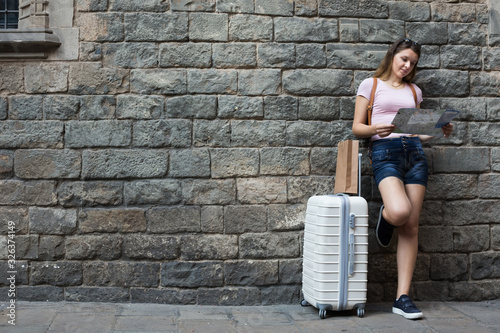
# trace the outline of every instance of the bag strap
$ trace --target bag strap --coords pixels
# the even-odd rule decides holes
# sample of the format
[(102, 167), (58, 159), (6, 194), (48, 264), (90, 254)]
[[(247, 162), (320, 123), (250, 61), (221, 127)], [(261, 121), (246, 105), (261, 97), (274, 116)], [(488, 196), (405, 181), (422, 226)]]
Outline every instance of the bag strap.
[(413, 94), (414, 99), (415, 103), (415, 107), (417, 107), (418, 103), (417, 105), (418, 101), (417, 103), (417, 95), (412, 83), (409, 83), (410, 88)]
[(374, 77), (373, 80), (374, 80), (370, 97), (370, 99), (369, 103), (367, 107), (368, 117), (368, 122), (367, 120), (368, 125), (371, 125), (371, 120), (373, 107), (375, 94), (377, 86), (378, 80), (377, 82), (377, 78)]

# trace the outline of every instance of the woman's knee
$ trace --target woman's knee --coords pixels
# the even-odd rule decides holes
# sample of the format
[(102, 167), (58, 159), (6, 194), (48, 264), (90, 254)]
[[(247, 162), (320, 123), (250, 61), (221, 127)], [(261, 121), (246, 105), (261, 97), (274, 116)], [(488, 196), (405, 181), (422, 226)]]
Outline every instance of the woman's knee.
[(411, 206), (407, 205), (399, 204), (400, 205), (386, 206), (384, 207), (385, 213), (385, 217), (387, 221), (396, 226), (400, 226), (405, 224), (409, 221), (411, 214)]

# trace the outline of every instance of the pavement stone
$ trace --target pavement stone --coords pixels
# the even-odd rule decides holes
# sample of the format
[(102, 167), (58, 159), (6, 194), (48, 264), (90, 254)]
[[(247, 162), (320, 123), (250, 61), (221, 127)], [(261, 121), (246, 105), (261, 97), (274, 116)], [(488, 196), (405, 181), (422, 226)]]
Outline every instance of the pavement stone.
[(480, 302), (417, 302), (425, 317), (415, 321), (407, 320), (391, 313), (392, 304), (386, 303), (367, 304), (364, 318), (359, 318), (354, 311), (328, 312), (326, 319), (321, 320), (316, 309), (312, 307), (303, 307), (299, 304), (294, 305), (252, 306), (216, 306), (116, 303), (44, 302), (28, 302), (20, 301), (15, 303), (15, 325), (11, 325), (9, 315), (13, 312), (8, 308), (9, 303), (0, 303), (0, 332), (5, 333), (80, 333), (156, 333), (160, 332), (181, 333), (224, 333), (228, 332), (241, 333), (310, 333), (341, 332), (394, 333), (406, 332), (431, 333), (495, 333), (500, 331), (500, 299)]

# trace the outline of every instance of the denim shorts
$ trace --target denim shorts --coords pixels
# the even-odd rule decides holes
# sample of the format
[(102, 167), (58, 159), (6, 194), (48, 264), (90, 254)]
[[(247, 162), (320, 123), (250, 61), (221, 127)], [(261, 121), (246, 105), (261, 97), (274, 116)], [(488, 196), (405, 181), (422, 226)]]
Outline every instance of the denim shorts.
[(427, 186), (428, 174), (428, 163), (424, 153), (420, 139), (417, 137), (401, 137), (399, 138), (394, 138), (377, 140), (372, 142), (372, 150), (371, 154), (373, 174), (376, 182), (378, 186), (383, 179), (387, 177), (396, 177), (401, 180), (404, 184), (417, 184)]

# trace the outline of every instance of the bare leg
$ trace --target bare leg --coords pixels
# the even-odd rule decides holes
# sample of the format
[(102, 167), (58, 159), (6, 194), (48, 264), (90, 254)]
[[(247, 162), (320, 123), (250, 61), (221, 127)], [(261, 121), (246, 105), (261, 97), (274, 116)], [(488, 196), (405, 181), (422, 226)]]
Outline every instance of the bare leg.
[(406, 186), (406, 190), (407, 196), (411, 204), (411, 213), (408, 222), (398, 227), (398, 247), (397, 252), (398, 274), (398, 283), (397, 298), (404, 294), (408, 295), (413, 275), (417, 257), (418, 249), (418, 233), (419, 219), (421, 210), (426, 188), (424, 186), (412, 184)]

